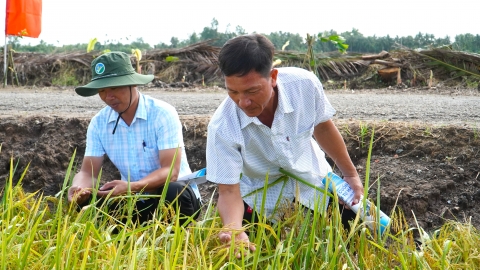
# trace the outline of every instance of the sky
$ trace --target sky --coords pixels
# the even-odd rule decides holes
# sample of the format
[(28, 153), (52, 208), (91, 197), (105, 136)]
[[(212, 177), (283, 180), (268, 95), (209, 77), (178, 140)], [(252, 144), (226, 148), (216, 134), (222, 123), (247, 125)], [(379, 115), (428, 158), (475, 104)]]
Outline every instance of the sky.
[[(448, 35), (453, 39), (457, 34), (480, 34), (479, 20), (480, 0), (437, 1), (423, 0), (386, 1), (376, 0), (346, 0), (342, 1), (296, 0), (292, 1), (250, 0), (233, 1), (223, 0), (178, 0), (174, 1), (158, 0), (42, 0), (42, 32), (38, 39), (25, 37), (21, 40), (22, 44), (36, 45), (41, 40), (54, 45), (88, 43), (90, 39), (95, 38), (100, 42), (116, 41), (126, 44), (140, 37), (152, 46), (161, 42), (169, 44), (172, 36), (183, 40), (193, 33), (199, 34), (205, 27), (209, 27), (213, 18), (218, 19), (218, 31), (235, 31), (236, 26), (242, 26), (247, 33), (257, 32), (267, 34), (278, 31), (296, 33), (304, 37), (307, 33), (314, 34), (332, 29), (338, 32), (350, 31), (355, 27), (365, 36), (414, 36), (419, 32), (432, 34), (442, 38)], [(0, 6), (3, 10), (0, 15), (1, 43), (5, 41), (5, 14), (6, 0), (0, 0)]]

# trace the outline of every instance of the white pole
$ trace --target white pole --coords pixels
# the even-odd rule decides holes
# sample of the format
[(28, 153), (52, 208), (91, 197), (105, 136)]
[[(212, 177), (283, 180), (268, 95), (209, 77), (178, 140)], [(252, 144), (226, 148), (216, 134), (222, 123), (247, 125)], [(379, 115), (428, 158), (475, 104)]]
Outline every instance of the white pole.
[(4, 82), (3, 87), (6, 87), (7, 85), (7, 35), (5, 35), (5, 39), (4, 52)]

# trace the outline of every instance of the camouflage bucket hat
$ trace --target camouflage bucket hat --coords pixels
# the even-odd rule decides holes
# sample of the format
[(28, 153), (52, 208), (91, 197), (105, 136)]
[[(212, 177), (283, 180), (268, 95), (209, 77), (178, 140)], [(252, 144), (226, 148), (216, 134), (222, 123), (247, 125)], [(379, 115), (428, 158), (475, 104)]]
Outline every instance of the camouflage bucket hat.
[(110, 52), (102, 55), (93, 60), (91, 65), (92, 75), (92, 79), (90, 83), (75, 89), (76, 93), (85, 97), (97, 94), (99, 89), (113, 87), (136, 85), (143, 85), (152, 81), (154, 77), (153, 75), (145, 75), (136, 73), (132, 65), (128, 54), (121, 52)]

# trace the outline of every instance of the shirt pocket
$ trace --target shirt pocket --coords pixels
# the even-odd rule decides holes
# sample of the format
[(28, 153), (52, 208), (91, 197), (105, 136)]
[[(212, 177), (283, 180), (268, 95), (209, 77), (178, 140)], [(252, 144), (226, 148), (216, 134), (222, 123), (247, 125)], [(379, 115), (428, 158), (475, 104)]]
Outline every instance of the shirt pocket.
[(143, 163), (142, 161), (143, 166), (143, 170), (148, 174), (157, 169), (160, 168), (159, 157), (159, 153), (158, 149), (145, 147), (143, 153)]
[[(311, 143), (314, 128), (313, 124), (312, 126), (296, 134), (286, 137), (286, 138), (289, 143), (292, 160), (293, 163), (296, 164), (309, 167), (311, 164), (311, 159), (310, 155), (312, 146)], [(300, 162), (301, 164), (297, 164)]]

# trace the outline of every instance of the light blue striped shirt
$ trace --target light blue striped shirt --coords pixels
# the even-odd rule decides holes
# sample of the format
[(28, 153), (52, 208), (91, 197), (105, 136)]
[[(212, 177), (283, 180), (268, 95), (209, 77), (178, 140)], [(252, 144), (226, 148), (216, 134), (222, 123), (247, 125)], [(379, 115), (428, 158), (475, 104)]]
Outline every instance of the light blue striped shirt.
[[(139, 101), (136, 113), (132, 122), (129, 127), (121, 118), (118, 124), (115, 134), (112, 134), (118, 115), (111, 107), (107, 106), (97, 113), (92, 119), (87, 130), (87, 134), (85, 156), (90, 156), (99, 157), (106, 154), (120, 172), (122, 180), (138, 181), (154, 171), (160, 167), (160, 161), (159, 150), (163, 150), (181, 147), (181, 163), (179, 177), (191, 173), (190, 168), (188, 164), (183, 141), (182, 126), (177, 112), (173, 106), (163, 101), (144, 95), (139, 92)], [(199, 199), (200, 194), (195, 183), (189, 183)]]

